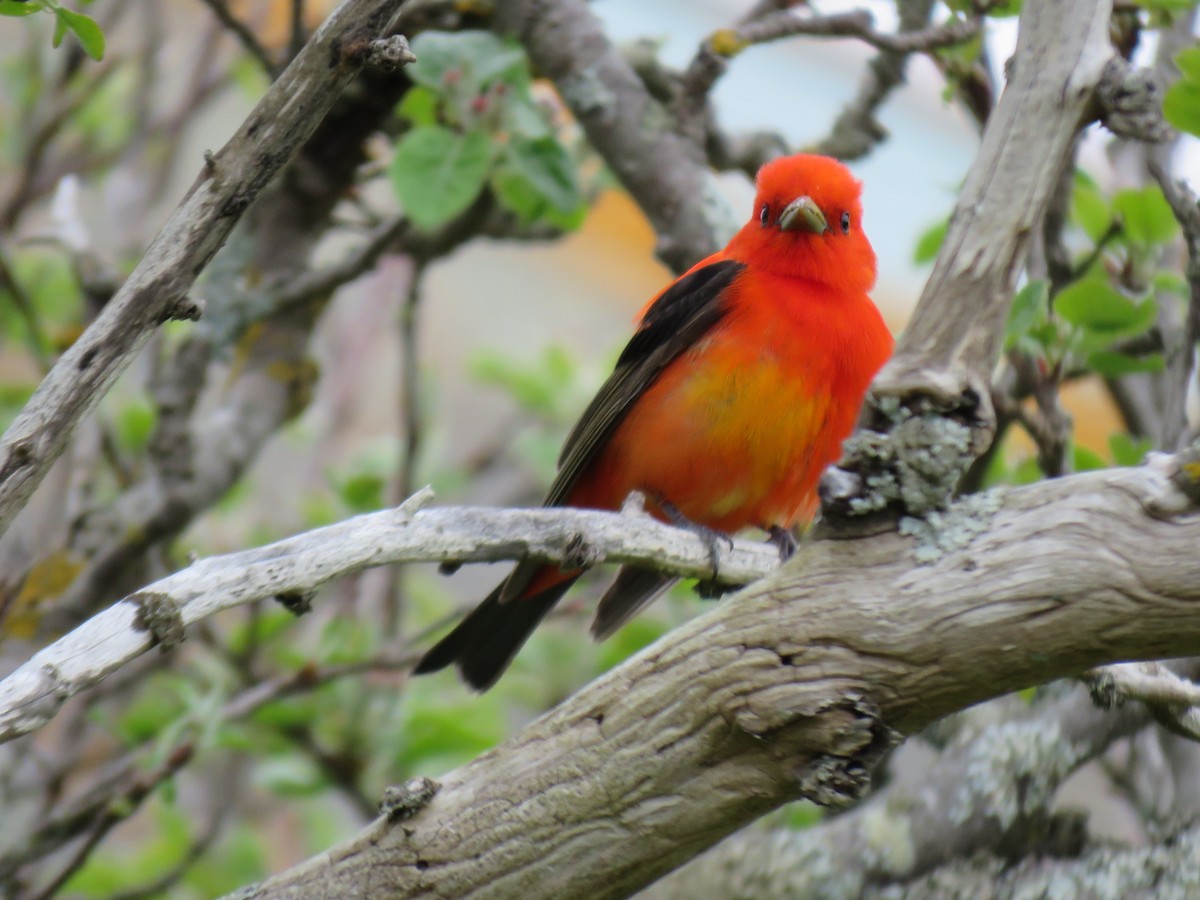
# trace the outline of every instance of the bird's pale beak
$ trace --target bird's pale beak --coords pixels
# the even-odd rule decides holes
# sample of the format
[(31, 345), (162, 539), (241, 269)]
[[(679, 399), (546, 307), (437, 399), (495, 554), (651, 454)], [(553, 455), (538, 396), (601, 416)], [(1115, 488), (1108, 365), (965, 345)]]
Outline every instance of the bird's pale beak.
[(815, 202), (809, 196), (800, 196), (787, 205), (780, 215), (779, 220), (779, 226), (782, 231), (804, 231), (818, 235), (824, 234), (829, 230), (826, 218)]

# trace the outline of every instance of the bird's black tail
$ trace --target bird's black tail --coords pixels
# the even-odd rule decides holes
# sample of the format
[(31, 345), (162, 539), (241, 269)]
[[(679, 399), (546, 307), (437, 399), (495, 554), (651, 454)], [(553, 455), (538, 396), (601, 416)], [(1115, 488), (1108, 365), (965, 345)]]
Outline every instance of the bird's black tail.
[(542, 619), (579, 577), (575, 575), (528, 597), (519, 597), (500, 602), (508, 580), (504, 581), (493, 591), (449, 633), (425, 654), (414, 669), (414, 675), (441, 670), (455, 663), (468, 685), (481, 692), (485, 691), (496, 682)]
[(615, 579), (599, 602), (591, 628), (592, 637), (597, 641), (605, 640), (637, 613), (648, 605), (678, 580), (675, 576), (667, 575), (651, 570), (624, 566), (619, 570)]

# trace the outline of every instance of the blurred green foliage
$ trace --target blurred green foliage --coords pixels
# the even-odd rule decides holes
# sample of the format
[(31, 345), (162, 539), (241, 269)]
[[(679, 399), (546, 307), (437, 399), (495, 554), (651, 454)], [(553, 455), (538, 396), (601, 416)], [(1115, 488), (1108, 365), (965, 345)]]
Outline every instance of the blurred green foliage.
[[(15, 17), (24, 17), (40, 12), (54, 16), (54, 29), (51, 43), (55, 48), (59, 47), (67, 34), (72, 34), (86, 53), (96, 61), (103, 58), (105, 50), (105, 38), (103, 32), (95, 20), (84, 14), (64, 7), (54, 0), (0, 0), (0, 16)], [(86, 4), (92, 0), (81, 0)]]
[[(1178, 238), (1180, 228), (1160, 189), (1155, 185), (1106, 193), (1084, 170), (1075, 170), (1064, 242), (1072, 255), (1073, 277), (1054, 291), (1046, 278), (1030, 279), (1015, 293), (1004, 332), (1004, 352), (1025, 357), (1039, 375), (1057, 381), (1087, 377), (1118, 378), (1129, 374), (1162, 372), (1165, 362), (1154, 341), (1141, 341), (1159, 324), (1161, 303), (1177, 304), (1182, 315), (1188, 292), (1167, 250)], [(1112, 465), (1137, 465), (1151, 447), (1150, 440), (1118, 432), (1109, 437), (1108, 458), (1078, 444), (1068, 447), (1069, 469), (1080, 472)], [(1009, 462), (1003, 449), (990, 460), (983, 485), (1028, 484), (1044, 477), (1036, 458), (1029, 456)], [(934, 257), (945, 232), (932, 229), (918, 240), (918, 257)]]
[(550, 111), (536, 100), (527, 59), (522, 49), (487, 32), (470, 31), (457, 33), (423, 32), (412, 41), (418, 61), (406, 70), (417, 86), (406, 93), (396, 112), (411, 126), (397, 143), (390, 170), (391, 182), (407, 216), (422, 229), (434, 229), (466, 211), (486, 187), (526, 225), (541, 222), (567, 230), (580, 226), (587, 207), (572, 155), (558, 135)]
[[(1195, 135), (1200, 135), (1200, 47), (1193, 47), (1180, 52), (1175, 58), (1175, 62), (1180, 72), (1180, 78), (1168, 88), (1163, 104), (1164, 115), (1170, 123), (1180, 130)], [(1190, 0), (1185, 4), (1180, 0), (1182, 9), (1191, 8)]]

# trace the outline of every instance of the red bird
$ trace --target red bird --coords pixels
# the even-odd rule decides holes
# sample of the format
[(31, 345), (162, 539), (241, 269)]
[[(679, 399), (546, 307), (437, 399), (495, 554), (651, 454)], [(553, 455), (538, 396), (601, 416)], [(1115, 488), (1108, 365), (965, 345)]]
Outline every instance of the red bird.
[[(753, 216), (724, 249), (699, 263), (651, 300), (613, 372), (567, 438), (545, 505), (617, 510), (634, 489), (646, 494), (648, 511), (661, 519), (695, 527), (710, 537), (752, 526), (768, 531), (786, 555), (794, 546), (789, 529), (810, 519), (817, 506), (816, 486), (821, 472), (838, 458), (842, 441), (852, 430), (867, 386), (892, 351), (893, 339), (868, 293), (875, 281), (875, 255), (861, 226), (860, 185), (843, 165), (827, 156), (797, 155), (775, 160), (759, 170)], [(582, 573), (524, 560), (477, 608), (425, 655), (414, 671), (419, 674), (457, 665), (468, 684), (483, 691), (496, 681), (539, 622)], [(607, 636), (672, 583), (673, 577), (624, 567), (599, 604), (591, 632), (598, 640)]]

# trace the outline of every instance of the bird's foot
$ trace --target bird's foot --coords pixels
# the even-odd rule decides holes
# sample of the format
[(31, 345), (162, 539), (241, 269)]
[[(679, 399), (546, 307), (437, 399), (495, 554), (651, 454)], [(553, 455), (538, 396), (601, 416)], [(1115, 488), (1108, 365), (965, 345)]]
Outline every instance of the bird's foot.
[(767, 529), (769, 536), (766, 542), (777, 546), (781, 562), (786, 562), (795, 552), (797, 548), (797, 542), (793, 532), (778, 525), (772, 525)]
[(706, 547), (712, 570), (712, 579), (708, 582), (715, 591), (720, 568), (720, 544), (725, 543), (731, 552), (735, 546), (731, 536), (721, 531), (688, 519), (678, 508), (668, 501), (659, 499), (659, 504), (671, 524), (690, 531), (697, 535)]

